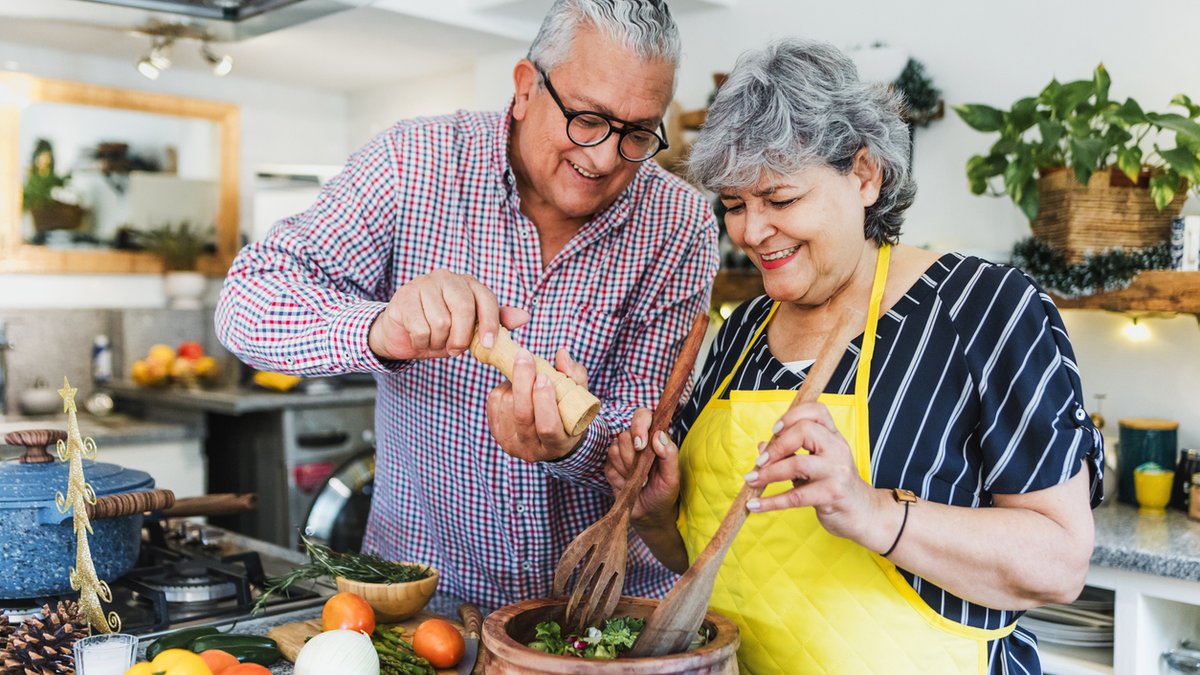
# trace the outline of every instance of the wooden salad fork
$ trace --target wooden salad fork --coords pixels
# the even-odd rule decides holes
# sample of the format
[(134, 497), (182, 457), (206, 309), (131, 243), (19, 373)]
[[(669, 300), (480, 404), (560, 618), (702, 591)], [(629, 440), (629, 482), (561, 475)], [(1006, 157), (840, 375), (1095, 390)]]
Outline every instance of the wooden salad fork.
[(709, 320), (707, 313), (701, 313), (695, 319), (678, 358), (674, 364), (652, 418), (645, 448), (640, 451), (634, 470), (606, 515), (583, 531), (567, 546), (557, 566), (553, 583), (553, 595), (563, 595), (578, 564), (586, 557), (586, 562), (578, 575), (567, 604), (564, 625), (579, 632), (611, 615), (622, 594), (628, 554), (628, 528), (632, 509), (657, 455), (649, 445), (656, 434), (665, 430), (671, 421), (695, 363)]
[[(761, 496), (764, 487), (753, 487), (747, 484), (742, 487), (713, 537), (693, 563), (652, 613), (629, 654), (633, 657), (660, 656), (685, 651), (695, 637), (708, 608), (717, 573), (730, 546), (748, 516), (746, 505), (749, 500)], [(817, 400), (832, 376), (848, 343), (858, 332), (858, 322), (851, 320), (861, 314), (856, 312), (844, 312), (827, 336), (813, 365), (788, 409)]]

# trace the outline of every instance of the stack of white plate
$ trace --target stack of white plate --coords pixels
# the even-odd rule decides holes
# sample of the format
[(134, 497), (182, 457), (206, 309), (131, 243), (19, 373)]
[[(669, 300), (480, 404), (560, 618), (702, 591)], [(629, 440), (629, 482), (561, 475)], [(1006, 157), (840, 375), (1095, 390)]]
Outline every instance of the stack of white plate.
[(1086, 586), (1079, 599), (1070, 604), (1052, 604), (1029, 610), (1019, 619), (1019, 624), (1036, 635), (1040, 641), (1070, 646), (1087, 647), (1111, 647), (1113, 643), (1113, 618), (1114, 594), (1110, 591)]

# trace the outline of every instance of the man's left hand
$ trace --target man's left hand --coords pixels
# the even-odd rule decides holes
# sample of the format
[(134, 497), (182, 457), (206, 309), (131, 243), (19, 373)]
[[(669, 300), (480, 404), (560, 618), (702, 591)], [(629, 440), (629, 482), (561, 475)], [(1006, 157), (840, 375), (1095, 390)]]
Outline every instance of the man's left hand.
[[(576, 436), (569, 435), (564, 428), (553, 385), (548, 376), (537, 373), (532, 355), (522, 348), (515, 358), (512, 379), (498, 386), (489, 393), (486, 409), (490, 430), (504, 451), (513, 456), (529, 462), (550, 461), (565, 457), (581, 443), (586, 431)], [(555, 367), (582, 387), (587, 387), (587, 370), (571, 358), (564, 348), (556, 353)]]

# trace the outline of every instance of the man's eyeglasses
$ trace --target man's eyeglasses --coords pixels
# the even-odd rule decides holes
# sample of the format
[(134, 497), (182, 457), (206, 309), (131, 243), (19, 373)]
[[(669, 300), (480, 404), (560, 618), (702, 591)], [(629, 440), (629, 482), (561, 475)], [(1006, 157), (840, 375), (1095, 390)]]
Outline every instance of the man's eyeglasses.
[(601, 144), (614, 132), (618, 134), (618, 152), (623, 159), (632, 162), (643, 162), (670, 146), (665, 138), (665, 124), (660, 124), (661, 134), (602, 113), (591, 111), (570, 111), (564, 105), (552, 85), (546, 72), (539, 67), (538, 71), (546, 85), (547, 90), (566, 119), (566, 131), (569, 139), (575, 144), (582, 147), (591, 147)]

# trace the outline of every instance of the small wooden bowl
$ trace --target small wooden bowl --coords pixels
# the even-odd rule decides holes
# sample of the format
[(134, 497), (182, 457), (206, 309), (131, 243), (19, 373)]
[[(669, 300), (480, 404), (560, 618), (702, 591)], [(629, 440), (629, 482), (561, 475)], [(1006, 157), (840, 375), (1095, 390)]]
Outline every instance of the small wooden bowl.
[(375, 612), (376, 621), (380, 623), (392, 623), (406, 619), (418, 613), (429, 601), (436, 590), (439, 574), (435, 568), (429, 567), (430, 576), (416, 581), (390, 584), (361, 582), (339, 577), (335, 578), (338, 591), (354, 593), (364, 598)]

